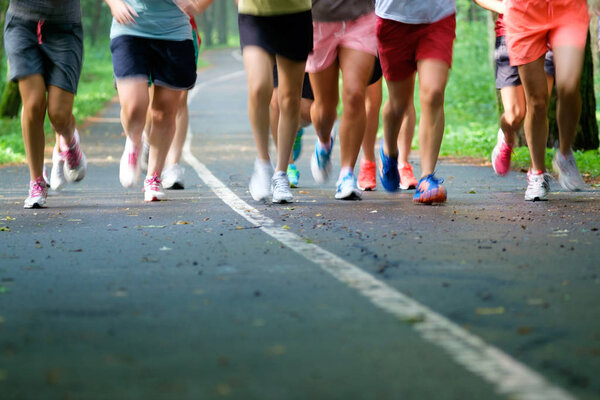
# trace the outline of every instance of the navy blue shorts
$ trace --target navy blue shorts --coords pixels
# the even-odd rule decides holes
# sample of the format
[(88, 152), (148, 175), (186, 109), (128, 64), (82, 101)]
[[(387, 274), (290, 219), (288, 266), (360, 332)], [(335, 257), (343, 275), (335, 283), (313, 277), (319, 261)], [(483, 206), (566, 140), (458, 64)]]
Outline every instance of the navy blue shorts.
[(113, 69), (116, 80), (137, 77), (152, 81), (155, 85), (178, 90), (189, 90), (194, 86), (196, 79), (196, 68), (194, 44), (192, 40), (176, 41), (155, 39), (126, 35), (113, 38), (110, 45), (113, 61)]
[(52, 85), (72, 93), (76, 93), (81, 72), (83, 53), (83, 34), (82, 25), (77, 23), (53, 23), (41, 21), (26, 20), (7, 14), (4, 29), (4, 43), (6, 52), (10, 65), (9, 79), (15, 81), (28, 76), (39, 74), (43, 76), (47, 86)]
[[(509, 57), (505, 39), (505, 36), (499, 36), (496, 38), (495, 49), (496, 79), (496, 88), (501, 89), (505, 87), (521, 86), (521, 82), (518, 71), (518, 67), (510, 65)], [(554, 77), (555, 75), (555, 71), (552, 51), (548, 50), (545, 56), (545, 70), (547, 75)]]
[(368, 84), (369, 85), (371, 85), (375, 83), (381, 79), (383, 74), (381, 65), (379, 57), (376, 57), (372, 75)]
[(257, 16), (245, 14), (239, 14), (238, 19), (240, 42), (242, 49), (247, 46), (259, 46), (271, 55), (279, 55), (294, 61), (306, 61), (313, 48), (313, 35), (312, 14), (310, 10), (305, 12), (272, 16)]

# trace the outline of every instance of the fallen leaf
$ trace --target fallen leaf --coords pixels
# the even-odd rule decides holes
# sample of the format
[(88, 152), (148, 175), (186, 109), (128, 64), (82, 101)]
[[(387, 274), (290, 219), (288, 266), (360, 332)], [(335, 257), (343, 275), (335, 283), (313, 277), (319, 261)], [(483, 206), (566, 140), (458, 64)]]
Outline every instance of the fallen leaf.
[(0, 227), (0, 231), (9, 232), (10, 232), (10, 228), (5, 226), (1, 226), (3, 227)]
[(289, 230), (291, 229), (288, 225), (284, 225), (282, 228), (282, 229)]
[(139, 228), (157, 228), (162, 229), (160, 228), (164, 228), (168, 225), (138, 225)]
[(1, 285), (0, 286), (0, 294), (7, 293), (8, 293), (8, 289), (5, 287)]
[(475, 313), (478, 315), (495, 315), (504, 314), (505, 312), (505, 308), (501, 306), (500, 307), (484, 308), (476, 308)]
[(159, 251), (169, 251), (173, 249), (165, 246), (164, 246), (160, 248), (159, 247)]
[(10, 221), (12, 221), (16, 219), (9, 216), (6, 216), (6, 217), (1, 220)]
[(71, 222), (80, 222), (83, 220), (79, 219), (69, 219), (66, 221)]
[(243, 227), (239, 225), (235, 227), (237, 228), (235, 229), (242, 230), (243, 228)]
[(370, 213), (375, 213), (379, 212), (376, 210), (372, 210), (374, 211), (370, 211)]
[(475, 190), (471, 190), (470, 192), (469, 190), (469, 194), (476, 194), (476, 191)]
[(179, 225), (186, 225), (190, 224), (190, 222), (181, 220), (178, 221), (174, 224)]
[(540, 306), (545, 304), (545, 302), (543, 299), (539, 298), (531, 298), (527, 300), (527, 304), (533, 306)]
[(323, 215), (321, 213), (317, 213), (316, 215), (317, 217), (321, 217)]
[(302, 190), (301, 191), (300, 189), (299, 194), (310, 194), (310, 192)]
[(517, 333), (521, 335), (527, 335), (532, 333), (533, 332), (533, 328), (526, 326), (522, 326), (517, 329)]

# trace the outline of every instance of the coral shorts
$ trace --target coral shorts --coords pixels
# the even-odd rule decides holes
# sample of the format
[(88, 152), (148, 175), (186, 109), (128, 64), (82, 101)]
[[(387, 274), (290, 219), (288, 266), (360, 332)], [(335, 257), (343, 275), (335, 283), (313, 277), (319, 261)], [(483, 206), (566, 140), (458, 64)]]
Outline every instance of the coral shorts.
[(507, 43), (511, 65), (519, 66), (533, 62), (544, 55), (548, 49), (548, 43), (552, 49), (558, 46), (569, 46), (583, 49), (585, 45), (590, 19), (586, 0), (508, 0), (506, 12), (504, 16), (507, 32)]
[(323, 22), (313, 21), (313, 35), (314, 39), (313, 52), (309, 55), (306, 66), (306, 72), (313, 73), (319, 72), (329, 67), (337, 58), (339, 48), (354, 49), (375, 56), (377, 55), (377, 39), (375, 31), (376, 21), (376, 17), (374, 13), (370, 13), (360, 17), (355, 20), (335, 22)]
[(417, 69), (417, 62), (426, 59), (434, 59), (444, 61), (451, 67), (453, 46), (456, 23), (454, 14), (430, 24), (408, 24), (378, 17), (377, 26), (377, 34), (379, 46), (379, 52), (383, 74), (388, 81), (401, 81), (410, 77)]

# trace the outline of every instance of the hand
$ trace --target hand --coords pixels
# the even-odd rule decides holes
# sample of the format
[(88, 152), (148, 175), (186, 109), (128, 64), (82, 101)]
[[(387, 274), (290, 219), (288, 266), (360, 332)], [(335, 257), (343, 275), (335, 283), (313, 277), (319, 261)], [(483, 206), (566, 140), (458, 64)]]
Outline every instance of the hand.
[(124, 25), (132, 24), (136, 23), (135, 19), (138, 15), (133, 8), (128, 4), (121, 0), (106, 0), (106, 2), (109, 6), (112, 15), (117, 23)]

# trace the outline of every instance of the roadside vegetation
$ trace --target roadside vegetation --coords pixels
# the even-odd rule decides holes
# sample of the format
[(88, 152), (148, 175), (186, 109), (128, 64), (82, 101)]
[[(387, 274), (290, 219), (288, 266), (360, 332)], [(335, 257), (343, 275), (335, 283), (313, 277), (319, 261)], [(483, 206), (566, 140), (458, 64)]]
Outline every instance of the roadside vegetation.
[[(471, 1), (458, 0), (457, 38), (455, 42), (453, 67), (446, 92), (446, 129), (441, 151), (442, 156), (487, 160), (495, 143), (499, 116), (495, 87), (493, 67), (489, 45), (489, 22), (484, 11), (476, 8)], [(86, 31), (86, 40), (83, 70), (74, 110), (75, 116), (80, 125), (87, 117), (98, 113), (116, 93), (113, 84), (111, 57), (107, 38), (110, 25), (110, 16), (102, 0), (82, 0), (82, 5), (89, 3), (84, 10), (84, 27)], [(237, 46), (235, 6), (233, 0), (223, 0), (214, 4), (206, 15), (197, 19), (203, 39), (202, 49)], [(15, 118), (0, 118), (0, 164), (24, 162), (24, 151), (20, 130), (19, 116)], [(583, 174), (588, 178), (600, 178), (600, 157), (599, 150), (576, 151), (576, 159)], [(516, 168), (526, 169), (529, 163), (529, 155), (526, 147), (515, 148), (513, 164)], [(4, 92), (6, 73), (6, 61), (2, 59), (0, 74), (0, 93)], [(600, 69), (594, 67), (596, 99), (600, 98)], [(49, 144), (55, 141), (48, 123), (46, 129)], [(549, 149), (547, 157), (548, 167), (555, 150)], [(418, 149), (417, 134), (412, 147)], [(384, 102), (388, 95), (384, 84)], [(415, 101), (419, 115), (418, 96)], [(206, 64), (200, 58), (199, 67)], [(597, 106), (597, 115), (600, 115), (600, 106)]]

